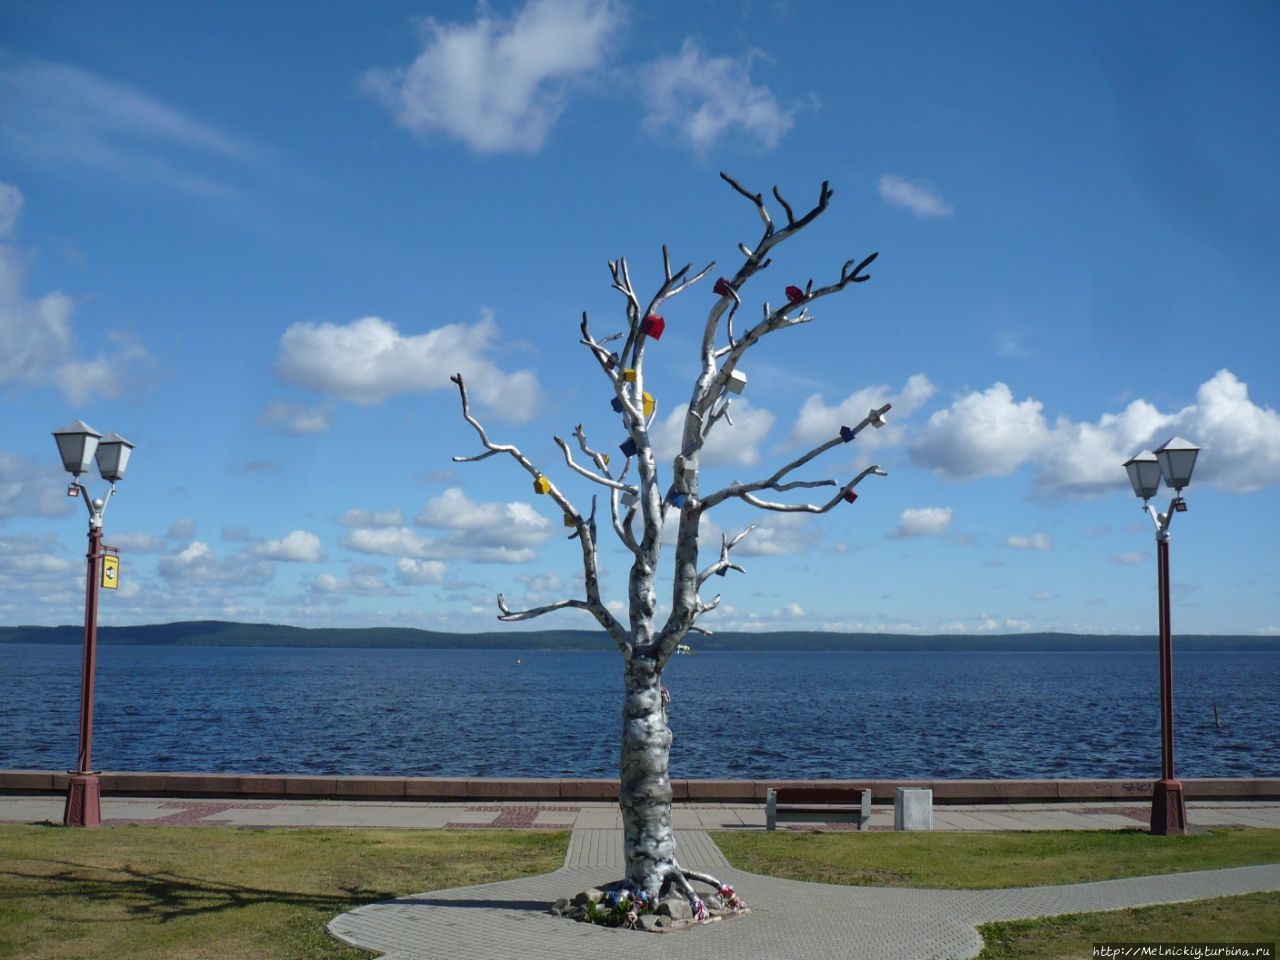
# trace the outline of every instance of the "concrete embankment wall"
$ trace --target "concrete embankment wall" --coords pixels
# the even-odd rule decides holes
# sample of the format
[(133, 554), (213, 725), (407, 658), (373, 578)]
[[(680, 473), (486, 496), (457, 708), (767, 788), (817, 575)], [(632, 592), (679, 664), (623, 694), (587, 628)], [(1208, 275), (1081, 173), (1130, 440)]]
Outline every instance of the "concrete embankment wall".
[[(196, 798), (206, 797), (252, 799), (355, 799), (385, 801), (609, 801), (618, 798), (618, 780), (395, 777), (338, 776), (330, 777), (216, 773), (120, 772), (101, 772), (101, 789), (104, 794)], [(763, 803), (768, 787), (809, 785), (871, 787), (875, 803), (893, 802), (895, 787), (919, 787), (932, 789), (935, 804), (1100, 802), (1150, 799), (1152, 780), (672, 780), (674, 800), (696, 802)], [(1190, 800), (1280, 800), (1280, 778), (1183, 779), (1185, 796)], [(62, 771), (0, 770), (0, 794), (65, 793), (70, 775)]]

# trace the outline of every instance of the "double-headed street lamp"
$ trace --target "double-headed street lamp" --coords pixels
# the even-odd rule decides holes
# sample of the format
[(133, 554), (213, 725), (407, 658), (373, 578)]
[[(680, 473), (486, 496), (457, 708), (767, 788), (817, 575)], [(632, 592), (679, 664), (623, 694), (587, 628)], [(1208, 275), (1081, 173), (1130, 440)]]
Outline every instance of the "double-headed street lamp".
[[(54, 433), (64, 468), (74, 476), (68, 490), (68, 496), (82, 498), (89, 513), (88, 544), (84, 625), (84, 643), (77, 766), (71, 775), (64, 811), (64, 825), (93, 827), (101, 824), (100, 788), (99, 778), (91, 766), (92, 731), (99, 577), (104, 551), (102, 540), (103, 515), (108, 501), (115, 492), (115, 483), (123, 478), (133, 444), (114, 433), (103, 436), (81, 421), (77, 420)], [(79, 478), (95, 459), (101, 477), (111, 485), (104, 498), (93, 499)]]
[[(1172, 688), (1172, 650), (1169, 591), (1169, 529), (1174, 514), (1188, 509), (1180, 491), (1190, 483), (1199, 447), (1180, 437), (1173, 437), (1153, 453), (1145, 450), (1124, 463), (1136, 495), (1144, 500), (1144, 507), (1156, 527), (1158, 570), (1162, 764), (1161, 777), (1153, 786), (1150, 828), (1153, 834), (1186, 834), (1188, 826), (1182, 783), (1175, 778)], [(1175, 493), (1165, 513), (1160, 514), (1147, 502), (1156, 494), (1162, 478)]]

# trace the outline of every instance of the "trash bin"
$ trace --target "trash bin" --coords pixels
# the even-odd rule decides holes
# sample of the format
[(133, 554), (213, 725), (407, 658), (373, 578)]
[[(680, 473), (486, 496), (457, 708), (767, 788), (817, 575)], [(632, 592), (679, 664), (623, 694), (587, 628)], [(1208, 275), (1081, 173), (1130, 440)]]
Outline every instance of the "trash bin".
[(894, 804), (894, 828), (898, 831), (932, 831), (932, 790), (920, 788), (896, 788)]

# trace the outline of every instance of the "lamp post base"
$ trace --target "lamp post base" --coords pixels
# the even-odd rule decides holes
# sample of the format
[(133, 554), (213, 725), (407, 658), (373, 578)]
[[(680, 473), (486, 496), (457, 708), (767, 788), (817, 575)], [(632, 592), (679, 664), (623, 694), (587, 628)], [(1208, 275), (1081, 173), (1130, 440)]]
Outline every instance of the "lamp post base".
[(1182, 783), (1175, 779), (1156, 781), (1153, 785), (1150, 831), (1153, 835), (1185, 835), (1188, 831), (1188, 823)]
[(98, 774), (73, 772), (69, 784), (64, 811), (64, 826), (96, 827), (101, 825), (100, 782)]

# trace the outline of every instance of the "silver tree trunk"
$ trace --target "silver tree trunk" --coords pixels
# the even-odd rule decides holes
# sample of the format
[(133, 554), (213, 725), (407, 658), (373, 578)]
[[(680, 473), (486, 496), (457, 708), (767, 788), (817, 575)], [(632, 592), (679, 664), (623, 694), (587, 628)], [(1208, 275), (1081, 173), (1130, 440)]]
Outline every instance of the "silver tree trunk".
[(643, 890), (655, 899), (668, 878), (682, 887), (672, 826), (672, 791), (669, 775), (669, 756), (672, 737), (664, 715), (662, 699), (661, 670), (654, 658), (638, 655), (625, 659), (625, 695), (620, 764), (621, 788), (619, 802), (623, 819), (628, 885)]

